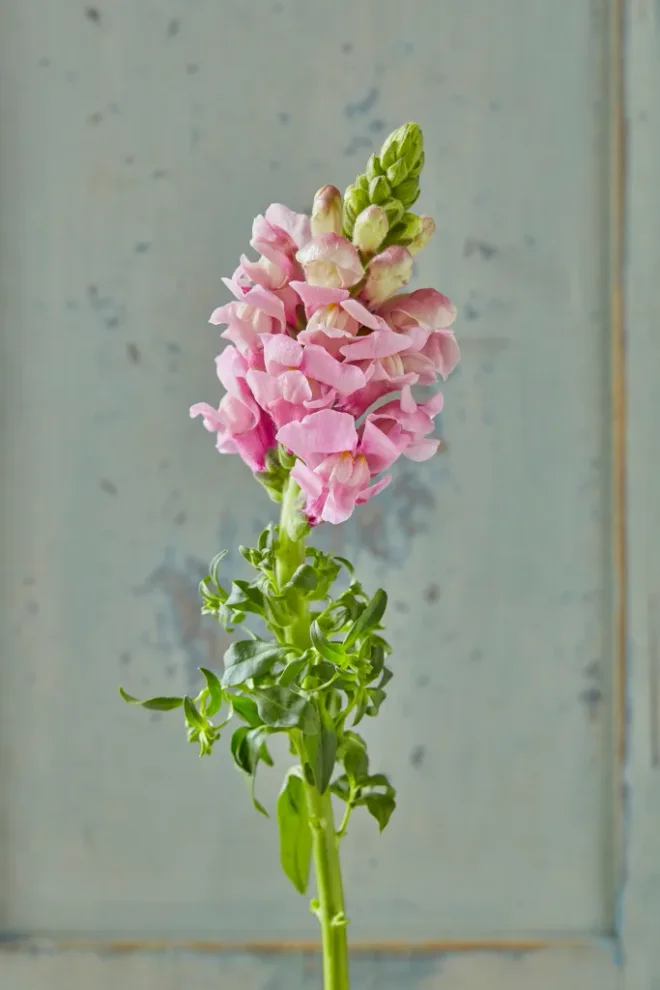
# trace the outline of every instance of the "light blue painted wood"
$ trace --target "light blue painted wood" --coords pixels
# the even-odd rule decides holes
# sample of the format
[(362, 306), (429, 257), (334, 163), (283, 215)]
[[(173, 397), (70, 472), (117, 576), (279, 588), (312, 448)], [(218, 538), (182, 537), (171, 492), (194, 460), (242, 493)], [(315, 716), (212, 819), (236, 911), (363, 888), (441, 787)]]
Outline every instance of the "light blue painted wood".
[[(428, 137), (423, 208), (438, 219), (439, 234), (420, 262), (417, 284), (437, 284), (459, 301), (463, 366), (447, 388), (446, 453), (429, 464), (399, 470), (392, 488), (343, 529), (319, 535), (355, 556), (366, 583), (387, 585), (397, 660), (391, 700), (370, 734), (376, 761), (395, 778), (400, 797), (398, 813), (380, 840), (366, 819), (351, 828), (345, 855), (353, 936), (371, 940), (469, 939), (607, 935), (614, 927), (615, 845), (611, 612), (609, 390), (607, 306), (608, 4), (468, 0), (409, 4), (337, 2), (326, 10), (300, 2), (72, 2), (0, 0), (0, 308), (2, 333), (0, 723), (2, 792), (0, 927), (45, 936), (213, 938), (240, 941), (315, 937), (314, 922), (278, 872), (274, 825), (256, 817), (226, 754), (199, 763), (175, 717), (150, 720), (115, 699), (119, 680), (138, 693), (189, 688), (198, 665), (219, 666), (226, 640), (199, 618), (196, 583), (216, 550), (250, 540), (273, 510), (240, 463), (215, 457), (210, 440), (185, 414), (190, 401), (217, 396), (212, 363), (219, 341), (204, 319), (225, 296), (220, 280), (247, 242), (252, 215), (276, 198), (302, 210), (322, 182), (347, 183), (389, 128), (419, 118)], [(98, 953), (13, 950), (0, 954), (0, 975), (10, 990), (48, 987), (265, 987), (318, 985), (318, 971), (308, 959), (180, 953)], [(610, 949), (593, 948), (356, 962), (356, 986), (614, 990), (617, 969)], [(636, 858), (637, 890), (649, 882), (646, 851)], [(272, 806), (279, 775), (260, 781), (262, 799)], [(240, 893), (239, 881), (260, 869), (259, 888)]]

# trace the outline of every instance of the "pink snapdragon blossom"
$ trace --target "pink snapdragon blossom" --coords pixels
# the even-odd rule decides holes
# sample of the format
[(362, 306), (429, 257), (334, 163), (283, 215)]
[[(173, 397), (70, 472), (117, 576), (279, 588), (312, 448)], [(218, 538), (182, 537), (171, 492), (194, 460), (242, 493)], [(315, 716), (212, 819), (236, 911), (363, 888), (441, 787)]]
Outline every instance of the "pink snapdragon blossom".
[(202, 416), (204, 426), (208, 431), (217, 433), (216, 449), (223, 453), (238, 453), (252, 471), (260, 471), (264, 469), (266, 452), (276, 445), (274, 424), (269, 416), (256, 402), (248, 386), (245, 376), (248, 371), (247, 363), (232, 346), (226, 348), (216, 360), (218, 377), (227, 391), (216, 410), (205, 402), (194, 404), (190, 409), (190, 417)]
[(367, 277), (361, 295), (368, 306), (376, 306), (383, 302), (408, 283), (412, 275), (412, 258), (406, 247), (392, 245), (376, 256), (369, 263), (367, 269)]
[[(221, 336), (231, 341), (217, 360), (217, 372), (227, 392), (217, 409), (203, 402), (190, 407), (191, 416), (201, 416), (207, 429), (217, 434), (216, 448), (223, 453), (237, 452), (255, 473), (266, 471), (267, 455), (281, 444), (298, 458), (290, 472), (304, 494), (306, 515), (311, 523), (345, 521), (356, 507), (386, 487), (390, 479), (382, 474), (401, 456), (421, 462), (436, 453), (440, 441), (430, 436), (443, 401), (440, 393), (424, 403), (416, 403), (410, 386), (432, 384), (451, 373), (460, 356), (451, 326), (457, 311), (447, 297), (430, 288), (397, 294), (412, 274), (412, 250), (394, 244), (367, 260), (385, 236), (386, 211), (373, 205), (363, 210), (353, 225), (354, 244), (341, 234), (344, 218), (341, 196), (335, 187), (325, 186), (316, 195), (311, 219), (275, 203), (254, 220), (250, 245), (260, 255), (255, 261), (243, 255), (232, 278), (223, 280), (236, 299), (214, 311), (209, 322), (227, 325)], [(431, 219), (413, 217), (421, 244), (434, 229)]]
[(416, 404), (409, 385), (404, 387), (399, 398), (383, 405), (369, 415), (367, 421), (375, 424), (397, 447), (402, 454), (410, 460), (419, 461), (427, 460), (437, 452), (440, 440), (426, 436), (434, 429), (434, 418), (443, 408), (443, 395), (438, 393), (424, 403)]
[(310, 285), (332, 288), (349, 288), (359, 282), (365, 273), (357, 250), (351, 242), (336, 233), (324, 233), (314, 238), (298, 251), (297, 258), (303, 268), (306, 280)]
[(390, 478), (386, 477), (371, 485), (372, 478), (392, 465), (399, 455), (399, 448), (373, 422), (367, 422), (357, 431), (353, 417), (348, 414), (328, 409), (312, 413), (299, 422), (291, 422), (278, 431), (276, 439), (300, 458), (292, 469), (292, 476), (307, 497), (306, 513), (312, 522), (327, 521), (333, 523), (343, 522), (351, 515), (356, 505), (365, 502), (389, 483)]

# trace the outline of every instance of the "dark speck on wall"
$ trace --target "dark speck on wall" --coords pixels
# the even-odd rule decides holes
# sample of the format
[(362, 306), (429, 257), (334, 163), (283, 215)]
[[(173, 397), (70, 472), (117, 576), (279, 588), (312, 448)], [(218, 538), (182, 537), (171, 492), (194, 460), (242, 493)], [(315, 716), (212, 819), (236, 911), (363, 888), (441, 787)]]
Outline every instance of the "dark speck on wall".
[(410, 610), (410, 606), (406, 602), (400, 601), (394, 601), (394, 610), (402, 614), (408, 613)]
[(103, 114), (99, 111), (97, 111), (89, 116), (87, 119), (88, 124), (93, 126), (97, 125), (102, 122), (103, 118)]
[(150, 242), (138, 242), (135, 246), (136, 253), (145, 253), (149, 251), (150, 247)]
[(364, 136), (354, 136), (344, 150), (344, 154), (347, 156), (352, 156), (362, 149), (372, 147), (372, 140)]
[(128, 665), (132, 659), (131, 654), (127, 651), (123, 651), (119, 658), (122, 665)]
[(126, 346), (127, 356), (131, 363), (136, 364), (140, 363), (141, 359), (141, 353), (137, 345), (133, 342), (129, 342)]
[(430, 677), (426, 674), (422, 674), (417, 677), (416, 682), (416, 686), (419, 688), (424, 688), (428, 686), (430, 682)]
[(420, 744), (414, 747), (410, 754), (409, 761), (411, 766), (418, 769), (422, 764), (426, 754), (426, 747)]
[(533, 235), (527, 234), (524, 238), (524, 242), (527, 247), (532, 247), (536, 246), (536, 239)]
[(95, 7), (87, 7), (85, 10), (85, 15), (88, 20), (96, 24), (100, 24), (101, 20), (101, 13), (99, 9)]
[(465, 242), (463, 252), (464, 257), (468, 258), (476, 254), (484, 260), (490, 260), (497, 252), (497, 247), (484, 241), (469, 238)]
[(345, 54), (349, 54), (353, 52), (354, 47), (352, 43), (348, 42), (344, 42), (341, 46), (341, 51)]
[(345, 105), (345, 113), (347, 117), (352, 118), (366, 114), (377, 103), (380, 93), (378, 87), (372, 87), (363, 99)]
[(26, 606), (27, 612), (32, 615), (38, 614), (40, 607), (38, 602), (33, 599), (27, 600)]
[(118, 490), (114, 483), (110, 480), (105, 478), (101, 478), (99, 482), (100, 488), (105, 492), (110, 495), (115, 496), (118, 494)]
[(368, 128), (371, 132), (375, 134), (381, 133), (385, 129), (386, 125), (384, 121), (380, 118), (376, 118), (369, 122)]
[(154, 180), (161, 180), (167, 177), (168, 173), (166, 169), (157, 169), (153, 171), (152, 176)]
[(278, 1), (274, 3), (272, 9), (274, 13), (278, 14), (282, 12), (284, 8), (284, 4)]
[(106, 319), (105, 323), (108, 328), (113, 329), (118, 326), (120, 321), (118, 316), (111, 316)]
[(39, 67), (46, 67), (50, 66), (50, 59), (44, 56), (44, 57), (40, 58), (38, 62)]
[(589, 687), (578, 695), (580, 702), (586, 707), (589, 718), (593, 720), (597, 718), (600, 705), (603, 699), (603, 694), (600, 688), (596, 687)]
[(175, 354), (179, 354), (181, 351), (181, 347), (178, 343), (174, 342), (168, 342), (167, 346), (167, 350), (171, 353)]
[(199, 70), (199, 65), (195, 63), (188, 63), (186, 67), (186, 71), (188, 75), (192, 75), (196, 74)]
[(481, 315), (474, 305), (471, 303), (467, 303), (463, 309), (463, 314), (468, 321), (472, 321), (478, 319)]
[(174, 37), (179, 34), (180, 28), (180, 20), (176, 18), (172, 18), (168, 24), (167, 30), (167, 34), (170, 38)]
[(179, 526), (183, 525), (186, 521), (187, 517), (185, 511), (181, 510), (175, 516), (173, 521), (175, 525)]
[(440, 589), (437, 583), (432, 583), (427, 586), (424, 592), (424, 598), (427, 603), (432, 604), (436, 603), (440, 597)]
[(489, 109), (493, 112), (497, 112), (500, 110), (500, 106), (499, 102), (492, 100), (489, 103)]
[(291, 119), (291, 114), (281, 110), (278, 114), (278, 118), (280, 122), (284, 125), (288, 124)]
[(471, 651), (470, 658), (471, 662), (476, 663), (480, 662), (483, 658), (483, 652), (480, 648), (476, 648)]

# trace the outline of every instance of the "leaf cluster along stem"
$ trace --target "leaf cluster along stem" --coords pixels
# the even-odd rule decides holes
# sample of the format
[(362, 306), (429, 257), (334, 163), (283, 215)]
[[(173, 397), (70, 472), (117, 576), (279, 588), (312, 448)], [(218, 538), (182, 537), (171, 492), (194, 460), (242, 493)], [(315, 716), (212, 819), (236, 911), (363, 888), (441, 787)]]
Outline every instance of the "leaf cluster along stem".
[[(205, 682), (196, 697), (161, 696), (140, 700), (120, 689), (125, 702), (158, 711), (181, 711), (189, 741), (199, 747), (200, 756), (209, 756), (230, 721), (239, 720), (231, 735), (230, 751), (236, 765), (248, 779), (254, 808), (266, 817), (269, 813), (256, 796), (257, 770), (274, 765), (268, 746), (273, 735), (285, 733), (296, 762), (288, 771), (276, 803), (282, 871), (301, 895), (307, 892), (312, 859), (315, 866), (317, 897), (311, 905), (321, 924), (325, 990), (348, 990), (347, 924), (338, 848), (354, 809), (365, 807), (383, 830), (396, 806), (394, 789), (385, 775), (370, 771), (366, 742), (355, 730), (362, 718), (376, 716), (387, 694), (384, 689), (392, 675), (385, 662), (390, 652), (381, 625), (387, 599), (382, 588), (369, 598), (347, 560), (305, 543), (309, 526), (299, 509), (300, 491), (288, 474), (278, 480), (282, 512), (279, 526), (267, 525), (255, 547), (239, 546), (239, 552), (252, 570), (251, 579), (235, 578), (227, 588), (218, 573), (226, 552), (217, 554), (200, 586), (203, 614), (215, 617), (230, 634), (240, 629), (244, 635), (233, 640), (224, 655), (224, 669), (220, 676), (207, 668), (199, 668)], [(337, 831), (333, 818), (333, 796), (345, 803), (345, 813)], [(261, 635), (250, 625), (259, 623)]]
[[(338, 847), (339, 838), (335, 832), (331, 793), (328, 789), (322, 795), (315, 784), (306, 780), (304, 776), (306, 753), (299, 732), (295, 747), (300, 758), (310, 827), (317, 888), (317, 901), (312, 904), (321, 926), (324, 982), (324, 990), (349, 990), (349, 976), (347, 936), (347, 924)], [(305, 558), (304, 534), (296, 537), (299, 531), (297, 503), (298, 488), (290, 478), (284, 491), (280, 524), (280, 538), (277, 559), (277, 577), (281, 589)], [(287, 642), (304, 650), (309, 645), (311, 622), (307, 602), (301, 597), (296, 609), (296, 620), (287, 627)]]

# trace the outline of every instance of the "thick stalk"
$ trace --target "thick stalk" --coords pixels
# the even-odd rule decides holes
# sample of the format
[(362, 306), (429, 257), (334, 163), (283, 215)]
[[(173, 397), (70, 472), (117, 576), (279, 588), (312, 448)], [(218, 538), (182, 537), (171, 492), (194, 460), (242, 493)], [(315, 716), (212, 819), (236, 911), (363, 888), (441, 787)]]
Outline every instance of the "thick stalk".
[[(323, 960), (324, 990), (349, 990), (348, 956), (345, 911), (338, 847), (338, 839), (335, 829), (330, 791), (323, 794), (303, 777), (312, 834), (318, 905), (317, 912), (321, 927)], [(284, 492), (280, 524), (277, 569), (278, 584), (281, 588), (305, 559), (304, 534), (301, 530), (297, 506), (299, 488), (290, 478)], [(296, 617), (286, 631), (287, 641), (305, 649), (310, 643), (310, 619), (307, 605), (302, 595), (299, 600)], [(304, 749), (300, 738), (298, 747), (300, 755), (304, 760)]]

